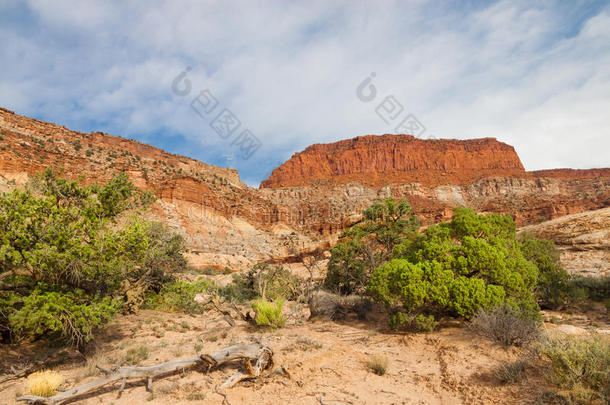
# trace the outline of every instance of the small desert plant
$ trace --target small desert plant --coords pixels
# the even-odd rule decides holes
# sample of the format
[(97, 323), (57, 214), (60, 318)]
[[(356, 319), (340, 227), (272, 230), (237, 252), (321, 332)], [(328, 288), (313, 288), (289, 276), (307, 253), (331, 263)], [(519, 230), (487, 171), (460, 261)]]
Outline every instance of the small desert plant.
[(505, 305), (498, 307), (481, 311), (473, 317), (471, 324), (471, 328), (478, 333), (481, 334), (506, 346), (520, 346), (525, 345), (537, 339), (540, 334), (540, 321), (526, 316), (510, 306)]
[(326, 317), (332, 320), (340, 320), (345, 318), (351, 312), (356, 313), (360, 319), (365, 319), (367, 314), (372, 308), (372, 303), (369, 298), (356, 295), (347, 295), (343, 296), (330, 292), (322, 290), (317, 290), (312, 292), (308, 302), (311, 317)]
[(139, 346), (136, 348), (132, 348), (127, 350), (125, 357), (125, 362), (132, 364), (137, 364), (145, 360), (149, 357), (149, 348), (146, 346)]
[(59, 373), (49, 370), (44, 370), (46, 371), (37, 372), (30, 375), (27, 379), (27, 385), (29, 393), (36, 396), (49, 397), (54, 395), (57, 393), (57, 389), (64, 381), (63, 377)]
[(608, 403), (610, 399), (610, 343), (599, 339), (583, 338), (579, 339), (562, 336), (546, 336), (537, 347), (537, 352), (547, 364), (548, 371), (547, 376), (549, 381), (568, 391), (570, 399), (577, 403), (589, 403), (596, 398)]
[(386, 356), (382, 355), (370, 355), (367, 361), (367, 367), (374, 373), (381, 376), (385, 374), (389, 365), (389, 360)]
[(320, 349), (324, 346), (320, 343), (316, 341), (306, 337), (298, 337), (295, 343), (297, 345), (304, 351), (308, 350), (309, 348)]
[(100, 354), (98, 354), (86, 360), (86, 369), (84, 373), (84, 377), (88, 377), (98, 375), (100, 372), (99, 365), (100, 367), (108, 361), (106, 357)]
[(282, 348), (282, 351), (291, 352), (295, 350), (308, 351), (312, 349), (320, 349), (324, 346), (322, 344), (316, 341), (306, 337), (298, 337), (295, 342), (289, 345)]
[(202, 393), (191, 393), (187, 396), (187, 400), (190, 401), (201, 401), (205, 400), (206, 396), (206, 394)]
[(526, 366), (526, 362), (519, 360), (512, 362), (505, 362), (494, 371), (494, 375), (504, 384), (511, 383), (515, 383), (520, 381), (524, 378), (524, 374)]
[(284, 326), (286, 319), (282, 312), (284, 300), (280, 298), (272, 302), (264, 300), (257, 300), (252, 303), (252, 307), (256, 313), (255, 320), (256, 325), (261, 326), (270, 326), (274, 328), (279, 328)]

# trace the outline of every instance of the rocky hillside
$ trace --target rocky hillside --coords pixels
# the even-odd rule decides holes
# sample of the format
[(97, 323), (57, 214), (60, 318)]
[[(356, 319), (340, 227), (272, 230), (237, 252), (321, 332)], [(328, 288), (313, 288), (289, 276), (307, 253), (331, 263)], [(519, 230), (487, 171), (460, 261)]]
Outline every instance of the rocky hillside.
[(48, 167), (63, 169), (65, 175), (75, 178), (81, 175), (88, 181), (104, 181), (117, 172), (126, 172), (138, 187), (155, 191), (159, 197), (150, 215), (167, 223), (186, 237), (190, 250), (191, 262), (198, 267), (211, 266), (243, 269), (262, 260), (295, 261), (312, 252), (328, 249), (346, 226), (357, 221), (362, 210), (374, 201), (391, 196), (408, 199), (424, 225), (449, 219), (455, 207), (465, 204), (479, 211), (509, 213), (521, 224), (529, 224), (610, 206), (610, 169), (578, 170), (564, 169), (526, 173), (513, 147), (490, 138), (464, 141), (454, 140), (420, 140), (408, 135), (366, 136), (331, 144), (311, 146), (276, 169), (261, 189), (250, 188), (241, 182), (235, 170), (216, 167), (182, 156), (172, 155), (152, 146), (98, 132), (85, 134), (57, 125), (25, 117), (0, 108), (0, 192), (25, 184), (30, 176)]
[(167, 223), (185, 236), (192, 251), (190, 257), (193, 264), (201, 267), (211, 265), (218, 267), (245, 268), (253, 263), (271, 258), (282, 258), (291, 255), (295, 245), (302, 250), (318, 244), (318, 240), (309, 238), (302, 232), (296, 236), (293, 229), (277, 220), (275, 205), (256, 190), (248, 187), (240, 181), (237, 171), (213, 166), (182, 156), (172, 155), (152, 146), (98, 132), (85, 134), (57, 125), (22, 116), (5, 109), (0, 109), (0, 192), (24, 185), (31, 175), (50, 167), (63, 171), (64, 175), (74, 178), (81, 176), (87, 181), (105, 181), (118, 172), (126, 172), (138, 188), (155, 190), (160, 199), (153, 207), (153, 216)]

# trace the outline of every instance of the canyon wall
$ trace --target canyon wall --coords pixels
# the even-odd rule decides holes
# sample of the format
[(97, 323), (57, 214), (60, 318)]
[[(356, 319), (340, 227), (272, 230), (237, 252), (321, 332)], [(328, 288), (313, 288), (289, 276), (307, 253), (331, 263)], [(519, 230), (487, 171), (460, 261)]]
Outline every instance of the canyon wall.
[(513, 148), (492, 138), (469, 140), (420, 140), (408, 135), (365, 136), (325, 145), (313, 145), (278, 167), (259, 189), (250, 188), (240, 181), (237, 171), (210, 165), (134, 141), (97, 132), (85, 134), (57, 125), (22, 116), (0, 108), (0, 192), (24, 185), (32, 175), (50, 167), (60, 170), (68, 177), (101, 182), (120, 172), (126, 172), (138, 188), (155, 191), (159, 198), (149, 214), (151, 219), (163, 221), (186, 238), (191, 263), (197, 267), (214, 266), (240, 270), (262, 261), (296, 261), (305, 255), (330, 248), (345, 228), (359, 220), (362, 210), (375, 201), (391, 196), (409, 200), (417, 216), (426, 224), (449, 220), (456, 206), (470, 206), (480, 212), (510, 213), (521, 226), (610, 206), (610, 169), (574, 170), (566, 169), (526, 172)]
[(298, 153), (274, 170), (268, 179), (261, 183), (261, 192), (273, 201), (283, 201), (290, 210), (293, 224), (308, 224), (310, 228), (324, 234), (332, 234), (343, 228), (345, 222), (361, 209), (377, 199), (391, 196), (408, 199), (424, 225), (450, 219), (454, 208), (461, 205), (472, 207), (481, 212), (511, 213), (519, 225), (547, 220), (566, 215), (610, 206), (610, 168), (585, 170), (561, 169), (526, 172), (514, 148), (493, 138), (466, 140), (422, 140), (409, 135), (369, 135), (333, 143), (313, 145)]

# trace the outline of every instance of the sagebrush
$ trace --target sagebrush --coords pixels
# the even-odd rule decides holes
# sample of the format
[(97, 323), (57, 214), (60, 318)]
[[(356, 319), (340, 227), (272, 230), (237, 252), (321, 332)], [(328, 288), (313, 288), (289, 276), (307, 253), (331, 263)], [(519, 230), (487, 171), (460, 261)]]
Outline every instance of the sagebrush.
[(302, 293), (302, 284), (298, 278), (287, 269), (280, 265), (273, 265), (264, 263), (255, 266), (245, 272), (234, 274), (232, 283), (226, 286), (217, 288), (218, 294), (227, 299), (243, 302), (258, 298), (265, 300), (275, 300), (279, 298), (291, 300), (296, 300)]
[(494, 370), (494, 376), (499, 379), (502, 383), (506, 384), (510, 384), (519, 382), (524, 379), (525, 375), (525, 371), (527, 364), (521, 360), (517, 360), (512, 362), (506, 362), (502, 364)]
[(196, 295), (209, 291), (212, 287), (210, 283), (204, 279), (200, 279), (194, 282), (179, 280), (166, 283), (161, 287), (159, 291), (151, 291), (146, 298), (146, 305), (148, 308), (160, 310), (168, 312), (182, 312), (190, 314), (202, 314), (205, 310), (205, 305), (195, 301)]
[(535, 341), (540, 337), (540, 319), (534, 319), (524, 314), (514, 307), (504, 305), (493, 309), (482, 310), (473, 317), (470, 326), (474, 331), (506, 346), (522, 346)]
[(550, 336), (546, 335), (541, 341), (536, 350), (546, 365), (547, 371), (546, 375), (549, 381), (568, 391), (568, 396), (571, 401), (578, 403), (590, 403), (594, 400), (600, 400), (604, 403), (610, 402), (610, 342), (595, 338), (573, 338), (562, 335)]

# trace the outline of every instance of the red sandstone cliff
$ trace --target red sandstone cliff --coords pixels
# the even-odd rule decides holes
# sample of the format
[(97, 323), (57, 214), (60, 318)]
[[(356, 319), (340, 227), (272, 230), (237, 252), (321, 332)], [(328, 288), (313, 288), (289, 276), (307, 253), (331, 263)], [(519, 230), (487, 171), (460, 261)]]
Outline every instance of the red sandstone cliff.
[[(353, 213), (380, 198), (391, 196), (408, 199), (417, 214), (424, 223), (432, 223), (450, 219), (454, 208), (461, 205), (472, 207), (479, 211), (511, 214), (520, 225), (531, 223), (610, 206), (610, 168), (585, 170), (561, 169), (526, 172), (514, 148), (493, 138), (466, 140), (421, 140), (409, 135), (393, 135), (373, 136), (369, 135), (333, 143), (313, 145), (294, 155), (286, 162), (274, 170), (270, 177), (261, 183), (261, 191), (290, 207), (299, 222), (310, 224), (310, 228), (325, 234), (335, 234)], [(308, 214), (313, 206), (316, 211), (312, 214)]]
[(409, 135), (386, 135), (379, 136), (368, 135), (328, 144), (315, 144), (294, 155), (286, 162), (274, 170), (269, 178), (261, 183), (262, 188), (304, 186), (322, 182), (342, 184), (354, 181), (368, 186), (381, 186), (396, 183), (418, 182), (427, 186), (435, 186), (443, 184), (461, 184), (470, 183), (484, 177), (521, 175), (525, 172), (522, 164), (513, 147), (491, 138), (467, 140), (422, 140)]
[(151, 146), (97, 132), (85, 134), (57, 125), (22, 116), (0, 108), (0, 192), (25, 183), (31, 175), (47, 167), (62, 168), (67, 177), (84, 176), (86, 181), (104, 181), (117, 172), (126, 172), (137, 187), (156, 191), (159, 198), (151, 214), (184, 235), (191, 250), (191, 263), (197, 266), (210, 265), (242, 269), (262, 260), (290, 260), (312, 250), (328, 248), (342, 231), (371, 203), (390, 196), (408, 199), (420, 219), (427, 224), (449, 219), (455, 207), (462, 205), (472, 207), (481, 212), (510, 213), (521, 225), (610, 206), (610, 169), (576, 170), (566, 169), (526, 172), (513, 148), (491, 138), (464, 141), (454, 140), (420, 140), (406, 135), (367, 136), (325, 145), (313, 145), (276, 169), (261, 189), (250, 188), (241, 182), (236, 171), (213, 166), (184, 157), (170, 154)]

